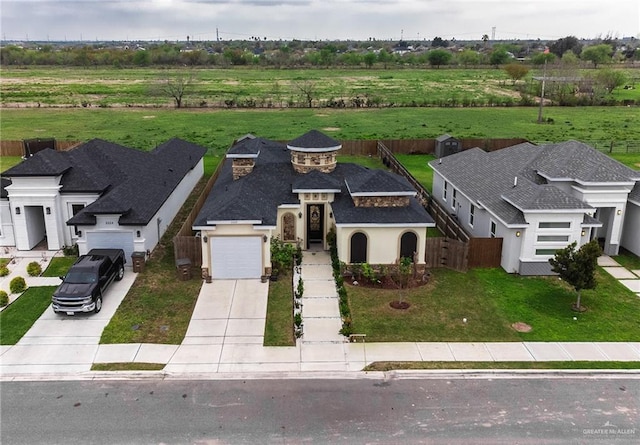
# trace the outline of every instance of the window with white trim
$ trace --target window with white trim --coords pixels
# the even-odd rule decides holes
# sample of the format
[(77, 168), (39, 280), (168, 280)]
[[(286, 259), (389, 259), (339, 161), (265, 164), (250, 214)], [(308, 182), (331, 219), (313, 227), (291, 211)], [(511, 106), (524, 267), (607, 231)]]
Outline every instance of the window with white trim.
[(457, 189), (454, 188), (452, 192), (452, 207), (455, 211), (456, 208), (457, 200)]
[(537, 237), (537, 241), (540, 242), (568, 242), (569, 240), (569, 235), (538, 235)]
[(555, 255), (555, 254), (558, 249), (536, 249), (535, 252), (536, 255), (543, 256), (551, 256)]
[(475, 210), (475, 206), (474, 204), (470, 204), (469, 219), (469, 225), (472, 226), (473, 226), (474, 222)]
[(571, 228), (571, 222), (539, 222), (539, 226), (538, 224), (539, 229), (567, 229)]
[(443, 190), (443, 199), (446, 203), (447, 200), (447, 196), (448, 184), (445, 180)]
[(497, 226), (495, 222), (491, 220), (490, 225), (490, 236), (491, 238), (495, 238), (496, 236), (496, 232)]

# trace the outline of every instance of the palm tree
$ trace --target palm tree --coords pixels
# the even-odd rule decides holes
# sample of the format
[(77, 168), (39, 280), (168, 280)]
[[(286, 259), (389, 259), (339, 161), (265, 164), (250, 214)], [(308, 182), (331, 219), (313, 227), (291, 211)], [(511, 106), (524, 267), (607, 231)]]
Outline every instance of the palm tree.
[(484, 43), (484, 47), (486, 48), (488, 40), (489, 40), (489, 38), (488, 34), (484, 34), (483, 33), (482, 38), (481, 38)]

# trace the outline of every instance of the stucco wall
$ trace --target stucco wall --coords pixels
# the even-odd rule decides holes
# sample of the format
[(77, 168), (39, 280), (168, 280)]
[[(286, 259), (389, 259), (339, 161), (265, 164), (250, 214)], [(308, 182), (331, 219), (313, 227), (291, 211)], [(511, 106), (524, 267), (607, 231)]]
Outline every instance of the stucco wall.
[(621, 240), (621, 246), (639, 256), (640, 256), (640, 204), (637, 204), (629, 202), (626, 207), (624, 217), (623, 234)]
[(8, 200), (2, 199), (0, 202), (0, 246), (15, 246), (15, 242), (13, 226), (13, 222), (11, 212)]
[(357, 232), (361, 232), (365, 234), (367, 238), (367, 262), (371, 264), (393, 264), (399, 259), (400, 253), (400, 243), (402, 234), (408, 231), (414, 232), (417, 236), (418, 260), (418, 264), (424, 264), (425, 254), (425, 245), (426, 227), (365, 227), (361, 228), (347, 227), (337, 227), (336, 232), (336, 240), (339, 259), (345, 263), (349, 263), (351, 251), (350, 242), (352, 234)]

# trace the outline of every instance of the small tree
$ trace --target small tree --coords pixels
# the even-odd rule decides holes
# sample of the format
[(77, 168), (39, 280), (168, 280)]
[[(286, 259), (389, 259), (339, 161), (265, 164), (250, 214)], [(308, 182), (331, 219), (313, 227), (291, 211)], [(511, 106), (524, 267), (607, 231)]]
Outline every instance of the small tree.
[(503, 69), (512, 80), (514, 86), (518, 80), (520, 80), (527, 75), (529, 71), (528, 67), (519, 63), (511, 63), (506, 65)]
[(428, 52), (427, 57), (428, 62), (433, 66), (437, 66), (435, 67), (438, 68), (442, 65), (448, 64), (452, 57), (452, 55), (449, 51), (442, 49), (435, 49), (437, 50), (432, 50)]
[(611, 46), (607, 44), (598, 44), (600, 45), (595, 45), (584, 48), (580, 56), (584, 60), (591, 61), (596, 69), (599, 64), (603, 64), (611, 61), (611, 57), (613, 50)]
[(501, 48), (496, 48), (490, 55), (490, 64), (496, 66), (496, 67), (505, 63), (509, 60), (509, 55), (505, 49)]
[(174, 77), (163, 80), (160, 88), (162, 92), (174, 100), (176, 108), (181, 108), (182, 106), (183, 98), (188, 87), (193, 82), (193, 78), (191, 74), (180, 73)]
[(577, 293), (577, 300), (574, 306), (575, 310), (581, 311), (581, 291), (584, 289), (594, 289), (597, 284), (595, 273), (597, 265), (597, 258), (603, 253), (596, 239), (592, 241), (580, 247), (580, 249), (576, 250), (577, 243), (574, 242), (565, 248), (558, 250), (553, 258), (549, 259), (553, 272), (559, 274), (560, 278), (573, 286)]

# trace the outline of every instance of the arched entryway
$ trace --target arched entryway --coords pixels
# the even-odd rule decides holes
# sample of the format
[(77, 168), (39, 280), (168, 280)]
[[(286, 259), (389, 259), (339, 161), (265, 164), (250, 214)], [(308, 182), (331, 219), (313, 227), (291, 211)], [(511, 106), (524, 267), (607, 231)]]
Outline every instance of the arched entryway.
[(351, 236), (350, 245), (350, 263), (363, 263), (367, 262), (367, 238), (365, 234), (361, 232), (356, 232)]
[(413, 232), (406, 232), (401, 236), (400, 251), (400, 258), (409, 258), (413, 260), (415, 251), (417, 253), (417, 235)]

